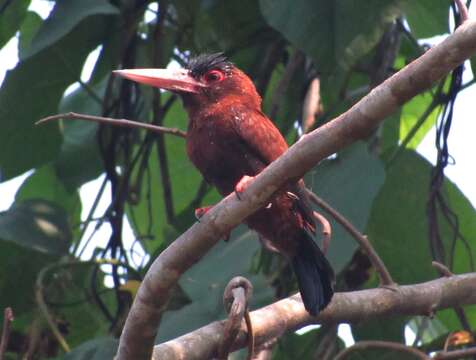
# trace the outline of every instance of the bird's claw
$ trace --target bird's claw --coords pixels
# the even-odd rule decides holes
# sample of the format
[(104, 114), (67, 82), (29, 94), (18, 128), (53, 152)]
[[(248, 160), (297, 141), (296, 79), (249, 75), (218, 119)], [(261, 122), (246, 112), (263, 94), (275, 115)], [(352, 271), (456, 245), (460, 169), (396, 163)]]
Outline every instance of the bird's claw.
[(235, 193), (236, 195), (239, 200), (242, 200), (241, 195), (241, 193), (243, 193), (249, 184), (254, 178), (253, 176), (244, 175), (235, 186)]

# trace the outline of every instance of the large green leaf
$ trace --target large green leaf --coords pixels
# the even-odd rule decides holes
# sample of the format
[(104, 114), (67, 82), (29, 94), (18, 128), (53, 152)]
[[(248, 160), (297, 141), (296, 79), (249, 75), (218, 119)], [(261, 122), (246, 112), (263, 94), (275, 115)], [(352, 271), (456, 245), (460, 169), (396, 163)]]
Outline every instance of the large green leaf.
[(43, 200), (27, 200), (20, 203), (15, 203), (8, 211), (0, 213), (0, 261), (2, 268), (0, 275), (0, 307), (12, 306), (14, 312), (23, 313), (31, 310), (34, 305), (34, 284), (39, 271), (49, 263), (56, 260), (61, 256), (67, 253), (71, 239), (71, 234), (66, 215), (62, 210), (51, 203)]
[(30, 168), (44, 164), (54, 158), (59, 151), (61, 140), (59, 128), (57, 123), (34, 127), (33, 123), (42, 117), (55, 113), (61, 97), (67, 86), (78, 79), (84, 60), (88, 54), (101, 40), (107, 28), (107, 19), (102, 16), (88, 18), (54, 46), (39, 52), (18, 64), (14, 69), (8, 72), (0, 92), (0, 120), (2, 124), (2, 130), (0, 134), (0, 171), (4, 179), (8, 179), (22, 173)]
[[(325, 161), (305, 176), (306, 183), (310, 188), (353, 223), (356, 228), (362, 230), (367, 223), (371, 207), (375, 197), (384, 181), (385, 177), (384, 171), (379, 159), (369, 153), (364, 143), (359, 143), (339, 153), (337, 159)], [(356, 241), (339, 225), (327, 215), (323, 213), (332, 223), (332, 239), (329, 250), (328, 256), (337, 273), (348, 263), (357, 247)]]
[[(63, 121), (62, 125), (63, 135), (63, 142), (61, 146), (60, 151), (55, 163), (55, 167), (59, 177), (68, 189), (76, 188), (84, 183), (97, 177), (103, 170), (103, 163), (100, 156), (97, 137), (97, 133), (99, 126), (97, 123), (80, 120), (69, 119)], [(92, 115), (101, 115), (101, 104), (82, 87), (80, 87), (62, 99), (58, 109), (60, 113), (74, 112)], [(108, 79), (106, 78), (97, 84), (89, 88), (99, 97), (103, 96)]]
[(260, 246), (256, 234), (244, 226), (240, 226), (233, 233), (231, 240), (227, 243), (221, 242), (214, 247), (202, 260), (183, 275), (179, 283), (181, 287), (190, 299), (192, 303), (179, 310), (165, 313), (162, 320), (157, 341), (163, 342), (207, 324), (212, 321), (225, 317), (222, 301), (224, 288), (231, 279), (236, 276), (244, 276), (250, 280), (254, 287), (251, 308), (260, 307), (272, 301), (272, 289), (263, 276), (250, 273), (251, 261)]
[(31, 45), (24, 54), (23, 59), (32, 56), (57, 42), (64, 37), (83, 20), (90, 16), (94, 15), (105, 14), (105, 15), (118, 14), (119, 10), (115, 7), (105, 0), (84, 0), (80, 1), (70, 0), (63, 0), (55, 3), (55, 6), (47, 19), (46, 19), (36, 35), (31, 42)]
[(31, 325), (31, 318), (28, 316), (36, 306), (34, 294), (35, 282), (38, 274), (44, 267), (53, 262), (58, 260), (60, 256), (35, 250), (31, 247), (26, 247), (15, 242), (0, 240), (0, 261), (2, 265), (2, 269), (0, 276), (0, 306), (3, 309), (8, 306), (12, 307), (14, 314), (26, 316), (30, 321), (27, 325)]
[(58, 206), (62, 207), (69, 215), (70, 223), (78, 223), (81, 209), (81, 205), (78, 193), (75, 191), (70, 192), (66, 190), (63, 184), (58, 178), (54, 167), (50, 164), (37, 169), (23, 183), (17, 192), (15, 198), (16, 203), (29, 199), (38, 199), (47, 200), (54, 203)]
[[(432, 260), (429, 248), (427, 214), (426, 210), (428, 197), (431, 165), (424, 159), (412, 151), (404, 151), (391, 166), (387, 171), (386, 181), (374, 202), (367, 230), (370, 239), (395, 280), (402, 285), (427, 281), (435, 278), (436, 272), (431, 265)], [(469, 202), (453, 183), (445, 181), (443, 191), (448, 194), (449, 204), (460, 220), (460, 231), (466, 239), (469, 239), (470, 253), (476, 258), (475, 248), (470, 244), (475, 232), (476, 213)], [(457, 241), (455, 255), (455, 269), (458, 273), (471, 271), (468, 253), (462, 241)], [(437, 314), (438, 318), (450, 329), (457, 329), (460, 325), (451, 309)], [(442, 220), (442, 214), (440, 214), (440, 229), (447, 254), (451, 246), (452, 232), (448, 225)]]
[(1, 15), (0, 28), (0, 49), (7, 43), (9, 39), (15, 35), (23, 21), (26, 14), (27, 10), (30, 0), (15, 0), (17, 1), (2, 0), (0, 2), (0, 6), (3, 10)]
[(61, 208), (48, 201), (38, 199), (36, 200), (26, 200), (22, 202), (13, 204), (11, 208), (7, 211), (0, 213), (0, 239), (13, 242), (29, 249), (33, 249), (40, 252), (59, 255), (67, 253), (71, 240), (71, 234), (70, 225), (64, 212)]
[(412, 34), (417, 38), (428, 38), (437, 35), (444, 34), (449, 32), (448, 22), (449, 12), (449, 2), (445, 0), (421, 0), (417, 1), (409, 0), (402, 1), (402, 6), (404, 10), (406, 20), (408, 21)]
[(18, 56), (20, 60), (24, 58), (24, 55), (30, 46), (32, 40), (36, 33), (43, 23), (42, 19), (36, 12), (32, 11), (28, 11), (24, 20), (20, 28), (19, 40), (18, 47)]
[[(409, 134), (432, 103), (434, 95), (429, 92), (425, 92), (425, 93), (418, 95), (404, 105), (401, 111), (400, 124), (400, 141), (403, 141)], [(408, 143), (407, 147), (411, 149), (416, 149), (430, 129), (435, 125), (439, 111), (436, 107), (427, 117), (423, 124), (419, 128)]]
[(280, 32), (293, 44), (315, 59), (319, 71), (323, 73), (334, 73), (336, 67), (347, 69), (376, 44), (384, 30), (384, 26), (401, 13), (396, 1), (388, 0), (369, 0), (364, 2), (357, 0), (330, 1), (322, 0), (300, 0), (296, 1), (286, 0), (260, 0), (261, 9), (268, 23)]

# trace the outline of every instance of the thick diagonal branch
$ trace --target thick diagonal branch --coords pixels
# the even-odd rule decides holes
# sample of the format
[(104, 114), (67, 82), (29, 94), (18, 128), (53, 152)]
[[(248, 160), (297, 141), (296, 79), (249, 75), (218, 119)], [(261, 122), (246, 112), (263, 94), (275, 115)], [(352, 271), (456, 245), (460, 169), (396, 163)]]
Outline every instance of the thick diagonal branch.
[[(462, 62), (476, 52), (476, 22), (468, 20), (442, 42), (384, 82), (345, 113), (305, 136), (255, 178), (243, 193), (243, 200), (238, 200), (234, 193), (228, 196), (215, 206), (197, 223), (171, 244), (152, 264), (137, 294), (122, 334), (118, 352), (118, 360), (131, 359), (144, 360), (150, 358), (159, 320), (163, 309), (168, 300), (170, 291), (183, 273), (202, 258), (214, 244), (234, 227), (259, 208), (266, 205), (271, 195), (286, 183), (293, 182), (300, 178), (321, 160), (350, 144), (366, 137), (388, 116), (404, 103), (416, 95), (427, 89)], [(296, 302), (303, 311), (302, 304)]]
[[(311, 317), (303, 308), (299, 294), (292, 296), (250, 313), (253, 325), (257, 347), (269, 340), (280, 336), (285, 332), (307, 325), (315, 323), (349, 323), (365, 321), (370, 319), (400, 315), (426, 315), (438, 310), (459, 306), (476, 303), (476, 273), (446, 277), (420, 284), (401, 286), (395, 291), (379, 288), (343, 293), (336, 293), (330, 305), (316, 318)], [(171, 360), (183, 359), (196, 360), (213, 358), (216, 354), (222, 337), (224, 321), (217, 321), (180, 337), (159, 345), (154, 348), (152, 359)], [(235, 350), (246, 346), (246, 329), (242, 328), (234, 345)]]

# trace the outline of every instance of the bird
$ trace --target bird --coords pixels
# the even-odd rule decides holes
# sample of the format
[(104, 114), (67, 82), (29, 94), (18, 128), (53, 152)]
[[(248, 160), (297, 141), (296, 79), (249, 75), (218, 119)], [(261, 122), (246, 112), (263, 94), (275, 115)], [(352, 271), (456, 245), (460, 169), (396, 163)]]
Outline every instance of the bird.
[[(200, 54), (190, 60), (182, 69), (132, 69), (116, 70), (115, 73), (129, 80), (178, 93), (189, 118), (186, 141), (186, 150), (189, 158), (208, 183), (216, 187), (223, 197), (235, 192), (239, 197), (252, 179), (288, 149), (287, 143), (277, 127), (262, 111), (262, 100), (250, 78), (236, 66), (222, 53)], [(244, 220), (248, 227), (257, 232), (261, 241), (266, 248), (283, 254), (290, 262), (297, 279), (298, 286), (305, 309), (310, 315), (315, 316), (327, 306), (331, 300), (334, 292), (335, 276), (332, 267), (315, 241), (316, 225), (304, 182), (301, 178), (298, 182), (287, 184), (273, 195), (268, 204)], [(209, 208), (197, 209), (196, 214), (202, 215)]]

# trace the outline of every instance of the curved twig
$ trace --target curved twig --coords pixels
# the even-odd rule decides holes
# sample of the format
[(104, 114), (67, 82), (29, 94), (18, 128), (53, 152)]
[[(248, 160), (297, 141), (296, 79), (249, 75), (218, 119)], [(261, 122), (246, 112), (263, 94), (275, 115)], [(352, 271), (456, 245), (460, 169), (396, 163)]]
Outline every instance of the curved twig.
[(346, 358), (349, 354), (356, 351), (370, 349), (382, 349), (391, 351), (395, 352), (399, 352), (413, 355), (418, 358), (424, 360), (429, 360), (430, 358), (427, 354), (415, 348), (399, 343), (387, 341), (361, 341), (345, 349), (338, 354), (335, 358), (335, 360), (342, 360)]
[(394, 287), (395, 283), (384, 263), (366, 236), (362, 234), (341, 214), (326, 202), (311, 191), (307, 190), (311, 200), (314, 203), (325, 211), (337, 221), (358, 243), (363, 250), (364, 250), (379, 276), (380, 282), (380, 286), (387, 287)]
[(171, 128), (149, 124), (131, 120), (123, 119), (116, 119), (112, 118), (89, 115), (70, 112), (69, 113), (59, 114), (46, 117), (41, 119), (34, 124), (39, 125), (50, 121), (62, 119), (77, 119), (89, 121), (93, 122), (104, 123), (120, 127), (139, 128), (145, 129), (154, 132), (164, 134), (169, 134), (184, 138), (186, 137), (186, 132), (176, 128)]
[(316, 221), (320, 223), (321, 227), (321, 234), (323, 238), (322, 243), (322, 250), (324, 254), (326, 254), (328, 250), (330, 243), (332, 235), (332, 228), (330, 222), (321, 214), (316, 211), (313, 211), (314, 219), (315, 217)]
[(252, 295), (253, 286), (245, 277), (234, 277), (226, 286), (223, 297), (223, 302), (226, 310), (229, 314), (224, 330), (223, 339), (218, 352), (218, 360), (226, 360), (233, 344), (239, 332), (243, 320), (245, 319), (248, 335), (248, 359), (253, 358), (254, 340), (252, 325), (249, 315), (248, 303)]
[(469, 14), (468, 9), (466, 6), (466, 5), (463, 0), (454, 0), (459, 12), (460, 18), (460, 22), (463, 23), (469, 19)]

